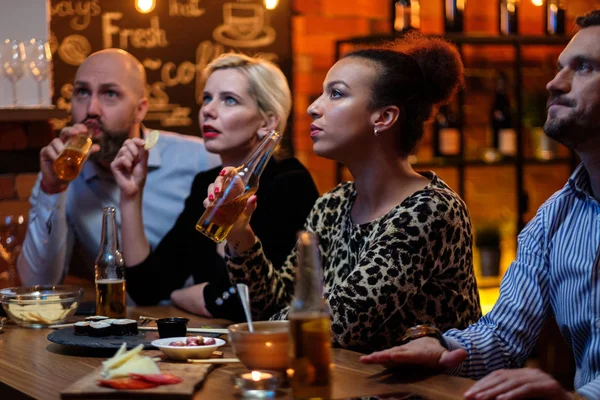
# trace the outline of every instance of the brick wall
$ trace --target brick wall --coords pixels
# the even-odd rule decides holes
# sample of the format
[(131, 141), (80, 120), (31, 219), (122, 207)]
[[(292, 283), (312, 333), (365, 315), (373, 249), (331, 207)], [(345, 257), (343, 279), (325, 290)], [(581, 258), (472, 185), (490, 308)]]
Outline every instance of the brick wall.
[[(309, 168), (321, 192), (329, 191), (336, 183), (335, 162), (314, 156), (308, 130), (311, 121), (306, 112), (307, 107), (321, 91), (321, 84), (329, 68), (335, 61), (335, 41), (356, 36), (390, 32), (389, 16), (390, 0), (295, 0), (293, 23), (294, 63), (294, 140), (297, 156)], [(470, 168), (466, 174), (465, 189), (465, 199), (469, 207), (475, 227), (490, 221), (497, 221), (501, 226), (503, 237), (502, 269), (505, 270), (515, 254), (516, 214), (515, 172), (513, 167), (487, 168)], [(563, 186), (570, 172), (569, 166), (543, 166), (539, 167), (527, 167), (525, 171), (525, 186), (530, 196), (529, 210), (525, 218), (530, 219), (536, 210), (549, 195)], [(465, 13), (465, 33), (497, 34), (497, 10), (484, 0), (468, 0)], [(526, 58), (536, 69), (544, 62), (547, 66), (544, 76), (527, 81), (543, 92), (546, 81), (554, 74), (555, 58), (561, 49), (539, 48), (527, 51)], [(520, 0), (519, 29), (522, 34), (541, 35), (544, 27), (543, 21), (544, 9), (533, 5), (530, 0)], [(421, 30), (427, 34), (443, 34), (443, 1), (421, 0)], [(474, 58), (482, 57), (492, 66), (498, 63), (511, 62), (514, 56), (497, 48), (466, 49), (467, 62)], [(570, 0), (568, 4), (567, 31), (572, 31), (574, 17), (600, 5), (598, 0)], [(467, 104), (466, 111), (472, 122), (479, 116), (487, 116), (491, 99), (473, 97)], [(453, 187), (457, 189), (458, 177), (455, 168), (438, 168), (437, 173)], [(467, 136), (467, 151), (476, 151), (485, 140), (485, 132)], [(418, 154), (419, 160), (431, 158), (431, 143), (430, 134), (426, 134)], [(526, 154), (530, 153), (530, 140), (527, 135), (524, 139)], [(569, 155), (565, 148), (560, 150), (560, 156)], [(553, 52), (554, 56), (546, 56), (549, 50)]]
[(45, 122), (13, 122), (9, 123), (0, 123), (0, 163), (1, 167), (0, 172), (0, 217), (4, 215), (27, 215), (29, 208), (28, 199), (37, 176), (36, 172), (39, 168), (39, 159), (38, 155), (39, 149), (49, 143), (54, 136), (49, 124)]

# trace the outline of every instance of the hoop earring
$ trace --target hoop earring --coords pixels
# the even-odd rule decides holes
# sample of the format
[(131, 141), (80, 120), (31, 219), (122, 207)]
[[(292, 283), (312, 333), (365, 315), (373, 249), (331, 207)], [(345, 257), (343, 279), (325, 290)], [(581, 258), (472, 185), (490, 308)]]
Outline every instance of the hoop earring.
[(380, 134), (377, 128), (378, 127), (374, 127), (374, 135), (378, 137), (379, 135), (380, 137)]

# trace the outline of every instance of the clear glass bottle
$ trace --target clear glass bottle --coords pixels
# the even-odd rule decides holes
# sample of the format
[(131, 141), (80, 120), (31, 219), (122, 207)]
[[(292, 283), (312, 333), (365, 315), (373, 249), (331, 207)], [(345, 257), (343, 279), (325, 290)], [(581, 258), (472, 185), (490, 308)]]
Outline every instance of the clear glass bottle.
[(452, 33), (462, 33), (464, 28), (464, 12), (466, 0), (444, 0), (444, 20), (445, 32)]
[(394, 32), (401, 32), (412, 29), (420, 29), (420, 0), (395, 0), (393, 3), (393, 10), (392, 14), (393, 18), (392, 23)]
[(566, 0), (546, 0), (545, 9), (545, 30), (546, 34), (551, 35), (561, 35), (565, 33), (566, 13)]
[(302, 230), (298, 235), (297, 247), (298, 257), (294, 298), (289, 315), (291, 340), (290, 345), (290, 365), (293, 372), (291, 383), (294, 399), (331, 399), (332, 378), (331, 333), (331, 319), (329, 307), (323, 295), (323, 275), (318, 247), (317, 238), (314, 234)]
[(106, 316), (112, 318), (124, 318), (126, 315), (126, 296), (125, 263), (121, 252), (119, 248), (116, 218), (116, 211), (115, 207), (105, 207), (103, 210), (102, 229), (100, 246), (100, 250), (95, 262), (96, 307), (96, 314)]
[(217, 243), (222, 242), (227, 236), (232, 227), (245, 208), (248, 198), (258, 190), (260, 176), (281, 139), (281, 135), (276, 131), (271, 131), (263, 140), (247, 161), (233, 171), (223, 185), (223, 190), (218, 194), (212, 205), (207, 208), (196, 225), (196, 229)]
[(519, 0), (499, 0), (499, 16), (498, 20), (499, 32), (504, 35), (510, 35), (518, 33), (518, 4)]

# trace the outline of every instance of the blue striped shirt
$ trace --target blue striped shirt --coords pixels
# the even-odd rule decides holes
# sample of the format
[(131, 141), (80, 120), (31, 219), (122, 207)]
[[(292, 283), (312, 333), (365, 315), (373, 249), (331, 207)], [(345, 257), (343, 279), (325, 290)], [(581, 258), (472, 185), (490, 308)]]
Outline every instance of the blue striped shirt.
[(593, 198), (588, 172), (581, 164), (574, 172), (565, 186), (542, 205), (534, 218), (519, 235), (517, 256), (502, 280), (499, 299), (491, 312), (463, 331), (454, 329), (444, 333), (450, 349), (464, 348), (468, 353), (467, 359), (460, 365), (446, 372), (478, 379), (494, 370), (505, 368), (517, 368), (523, 365), (536, 341), (545, 318), (553, 313), (564, 338), (574, 353), (577, 369), (574, 383), (577, 392), (589, 398), (600, 399), (600, 257), (599, 253), (600, 237), (600, 203)]

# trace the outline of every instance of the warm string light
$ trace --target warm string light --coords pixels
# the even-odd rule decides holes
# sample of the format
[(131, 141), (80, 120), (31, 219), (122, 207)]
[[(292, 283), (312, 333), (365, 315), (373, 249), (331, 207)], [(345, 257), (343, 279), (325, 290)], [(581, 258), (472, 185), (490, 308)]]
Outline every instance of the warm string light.
[(268, 10), (272, 10), (276, 8), (279, 2), (279, 0), (265, 0), (265, 8)]
[(533, 5), (536, 6), (542, 6), (544, 4), (544, 0), (531, 0)]
[(156, 0), (135, 0), (135, 6), (137, 11), (141, 13), (148, 13), (154, 10), (154, 9), (156, 5)]

